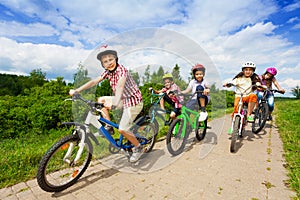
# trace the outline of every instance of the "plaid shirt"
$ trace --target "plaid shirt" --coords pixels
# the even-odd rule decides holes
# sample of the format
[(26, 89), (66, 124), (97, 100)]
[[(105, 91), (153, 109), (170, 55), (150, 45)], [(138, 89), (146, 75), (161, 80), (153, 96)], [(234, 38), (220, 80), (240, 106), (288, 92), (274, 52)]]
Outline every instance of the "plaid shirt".
[(116, 69), (112, 72), (110, 72), (106, 70), (100, 75), (103, 79), (107, 79), (110, 81), (110, 85), (115, 95), (118, 83), (118, 82), (121, 77), (126, 77), (126, 80), (123, 92), (121, 99), (123, 100), (123, 104), (124, 108), (131, 107), (136, 105), (142, 102), (142, 95), (137, 85), (132, 77), (128, 71), (124, 66), (120, 65), (118, 65)]

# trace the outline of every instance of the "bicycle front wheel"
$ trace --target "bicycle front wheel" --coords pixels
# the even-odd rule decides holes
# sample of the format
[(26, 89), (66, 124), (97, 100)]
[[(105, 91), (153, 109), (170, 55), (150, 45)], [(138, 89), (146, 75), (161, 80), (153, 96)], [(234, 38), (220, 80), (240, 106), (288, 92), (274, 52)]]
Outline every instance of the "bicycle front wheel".
[(233, 126), (233, 130), (231, 138), (230, 151), (231, 153), (232, 151), (232, 153), (236, 151), (236, 141), (239, 135), (239, 130), (241, 122), (241, 120), (240, 116), (236, 116)]
[(188, 135), (184, 129), (184, 119), (181, 119), (178, 118), (174, 119), (170, 126), (168, 131), (166, 140), (167, 148), (170, 154), (171, 154), (174, 156), (178, 155), (183, 152), (186, 142)]
[(38, 184), (44, 191), (51, 192), (58, 192), (64, 190), (72, 185), (80, 178), (87, 168), (91, 160), (92, 156), (92, 146), (89, 140), (85, 144), (79, 160), (74, 164), (74, 160), (80, 148), (79, 145), (80, 139), (79, 135), (75, 134), (76, 135), (70, 135), (63, 138), (53, 145), (46, 153), (41, 160), (39, 164), (37, 176), (37, 180)]
[(255, 111), (254, 122), (252, 124), (252, 132), (256, 134), (261, 131), (264, 127), (266, 123), (269, 110), (268, 108), (268, 104), (266, 103), (260, 103), (258, 107)]
[(195, 131), (196, 137), (198, 141), (199, 141), (203, 140), (206, 134), (207, 128), (207, 118), (205, 121), (197, 122), (196, 128)]

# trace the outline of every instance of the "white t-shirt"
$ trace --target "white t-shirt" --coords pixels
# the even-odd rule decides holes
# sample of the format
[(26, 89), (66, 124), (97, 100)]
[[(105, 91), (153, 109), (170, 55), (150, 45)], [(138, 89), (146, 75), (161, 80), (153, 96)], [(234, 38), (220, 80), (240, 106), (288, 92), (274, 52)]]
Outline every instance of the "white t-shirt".
[(233, 85), (237, 85), (241, 88), (236, 88), (235, 93), (236, 91), (235, 97), (239, 97), (241, 96), (240, 93), (243, 92), (243, 97), (249, 96), (249, 95), (253, 93), (252, 88), (252, 81), (250, 77), (243, 77), (245, 76), (237, 78), (236, 78), (231, 81), (230, 83), (235, 84)]
[[(192, 90), (192, 94), (194, 94), (196, 91), (197, 86), (201, 85), (204, 89), (206, 89), (210, 86), (209, 85), (206, 80), (203, 79), (202, 82), (198, 82), (198, 81), (194, 79), (190, 81), (188, 87), (189, 88), (193, 89)], [(196, 93), (192, 98), (192, 99), (196, 99), (197, 97)], [(208, 99), (210, 99), (210, 95), (209, 94), (207, 95)]]

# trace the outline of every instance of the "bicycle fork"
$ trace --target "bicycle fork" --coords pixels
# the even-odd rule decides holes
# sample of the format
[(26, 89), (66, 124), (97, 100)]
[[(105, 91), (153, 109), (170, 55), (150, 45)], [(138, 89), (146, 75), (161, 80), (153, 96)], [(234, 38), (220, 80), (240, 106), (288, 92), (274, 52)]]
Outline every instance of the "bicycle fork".
[[(70, 159), (73, 151), (74, 149), (74, 143), (70, 143), (69, 147), (68, 148), (67, 152), (63, 159), (63, 161), (67, 163), (72, 166), (76, 165), (77, 162), (80, 158), (84, 149), (85, 145), (85, 134), (83, 133), (79, 134), (81, 135), (81, 139), (78, 145), (79, 147), (79, 148), (76, 155), (75, 159), (73, 160)], [(77, 130), (75, 130), (73, 134), (74, 134), (78, 131), (84, 131), (78, 127)]]

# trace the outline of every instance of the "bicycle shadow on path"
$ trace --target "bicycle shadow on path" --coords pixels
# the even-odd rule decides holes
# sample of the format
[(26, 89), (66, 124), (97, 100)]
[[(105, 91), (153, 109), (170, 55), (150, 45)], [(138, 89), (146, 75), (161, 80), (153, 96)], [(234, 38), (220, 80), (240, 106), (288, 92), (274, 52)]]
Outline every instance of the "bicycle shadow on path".
[[(246, 127), (246, 129), (242, 136), (243, 137), (239, 137), (236, 142), (236, 151), (232, 153), (237, 153), (242, 147), (245, 143), (247, 140), (247, 144), (249, 142), (254, 142), (255, 140), (259, 140), (264, 139), (264, 136), (266, 136), (268, 132), (266, 130), (273, 126), (270, 124), (266, 124), (264, 128), (258, 133), (257, 134), (253, 133), (250, 126)], [(228, 140), (231, 140), (231, 136), (230, 137), (229, 135)]]
[(53, 194), (51, 196), (56, 198), (65, 196), (73, 193), (74, 192), (84, 188), (102, 179), (105, 179), (110, 177), (120, 172), (118, 170), (110, 168), (106, 169), (104, 169), (96, 172), (92, 172), (89, 168), (90, 174), (84, 176), (78, 180), (78, 182), (69, 188), (60, 192), (51, 193)]

